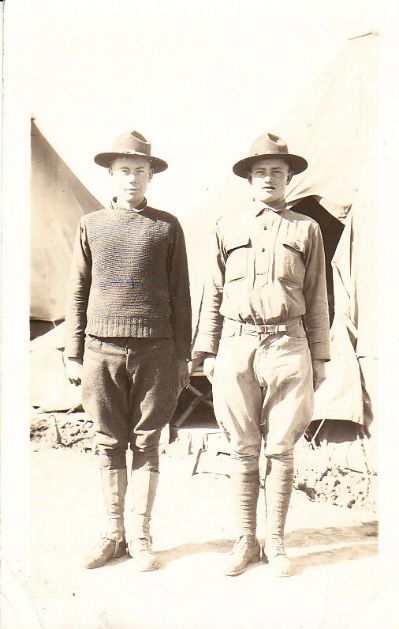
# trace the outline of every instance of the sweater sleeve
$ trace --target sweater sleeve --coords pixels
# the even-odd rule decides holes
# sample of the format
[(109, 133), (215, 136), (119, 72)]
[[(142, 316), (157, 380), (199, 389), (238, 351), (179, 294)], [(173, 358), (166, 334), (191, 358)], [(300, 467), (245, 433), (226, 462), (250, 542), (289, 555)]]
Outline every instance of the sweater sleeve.
[(83, 358), (84, 348), (85, 331), (87, 320), (87, 308), (91, 283), (91, 253), (87, 238), (86, 226), (83, 219), (81, 219), (76, 235), (68, 286), (67, 291), (66, 312), (65, 343), (66, 354), (68, 358)]
[(191, 334), (192, 319), (188, 267), (184, 235), (181, 225), (176, 218), (173, 230), (173, 234), (169, 252), (168, 265), (168, 273), (169, 289), (171, 312), (171, 322), (176, 349), (177, 358), (190, 360)]

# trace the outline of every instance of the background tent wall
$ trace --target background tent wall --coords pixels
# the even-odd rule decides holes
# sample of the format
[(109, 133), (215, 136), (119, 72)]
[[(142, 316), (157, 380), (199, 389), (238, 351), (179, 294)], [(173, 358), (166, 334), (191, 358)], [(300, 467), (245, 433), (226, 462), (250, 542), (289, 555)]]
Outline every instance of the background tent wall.
[(69, 269), (74, 238), (79, 218), (84, 214), (100, 208), (100, 204), (88, 191), (47, 141), (32, 119), (31, 130), (31, 303), (30, 318), (48, 321), (55, 321), (64, 318), (65, 290)]
[(301, 174), (293, 178), (288, 191), (288, 201), (293, 202), (310, 195), (317, 195), (322, 205), (338, 218), (344, 218), (351, 207), (360, 185), (372, 189), (375, 185), (375, 178), (369, 181), (362, 179), (363, 165), (370, 160), (376, 164), (377, 146), (375, 135), (377, 127), (378, 63), (378, 35), (371, 33), (348, 41), (341, 53), (326, 69), (324, 73), (295, 105), (289, 114), (273, 129), (288, 140), (291, 150), (307, 157), (309, 168)]

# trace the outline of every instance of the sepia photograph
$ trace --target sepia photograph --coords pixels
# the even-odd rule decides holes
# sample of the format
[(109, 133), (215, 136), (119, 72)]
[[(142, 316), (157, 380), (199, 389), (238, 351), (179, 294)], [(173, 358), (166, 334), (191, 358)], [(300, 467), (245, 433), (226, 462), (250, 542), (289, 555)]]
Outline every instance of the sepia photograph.
[[(395, 270), (394, 171), (390, 163), (396, 131), (389, 118), (397, 106), (396, 52), (389, 37), (397, 13), (391, 3), (362, 0), (335, 1), (211, 0), (98, 1), (6, 0), (2, 5), (3, 90), (2, 109), (1, 310), (1, 626), (8, 629), (362, 629), (398, 628), (398, 543), (395, 535), (397, 410), (390, 405), (395, 396), (398, 367), (383, 354), (397, 345)], [(392, 238), (381, 239), (382, 224)], [(386, 254), (394, 257), (382, 272)]]

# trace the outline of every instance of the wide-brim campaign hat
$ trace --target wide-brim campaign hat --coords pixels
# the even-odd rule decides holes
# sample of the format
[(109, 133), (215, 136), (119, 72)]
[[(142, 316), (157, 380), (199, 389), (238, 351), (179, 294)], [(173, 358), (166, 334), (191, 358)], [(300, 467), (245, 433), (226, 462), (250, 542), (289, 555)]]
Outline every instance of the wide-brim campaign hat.
[(249, 155), (235, 163), (233, 167), (233, 172), (240, 177), (247, 178), (249, 172), (253, 163), (261, 159), (270, 158), (282, 158), (288, 163), (293, 174), (297, 174), (305, 170), (309, 164), (303, 157), (290, 153), (284, 140), (280, 137), (274, 134), (266, 132), (257, 138), (251, 146)]
[(151, 145), (143, 135), (136, 131), (130, 131), (124, 133), (117, 138), (114, 143), (111, 151), (97, 154), (94, 158), (95, 163), (101, 166), (108, 168), (116, 157), (130, 156), (141, 156), (147, 158), (153, 169), (154, 173), (162, 172), (168, 168), (168, 163), (161, 159), (151, 155)]

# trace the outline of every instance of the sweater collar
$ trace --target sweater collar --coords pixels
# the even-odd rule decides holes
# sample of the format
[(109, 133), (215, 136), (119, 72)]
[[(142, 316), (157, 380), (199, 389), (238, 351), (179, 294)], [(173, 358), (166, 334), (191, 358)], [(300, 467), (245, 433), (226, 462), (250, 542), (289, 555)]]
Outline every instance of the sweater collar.
[(124, 205), (119, 204), (117, 200), (117, 197), (113, 197), (110, 204), (110, 208), (114, 210), (120, 210), (126, 212), (134, 212), (139, 213), (143, 211), (147, 206), (147, 200), (145, 197), (143, 200), (140, 204), (136, 207), (131, 208)]

